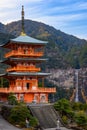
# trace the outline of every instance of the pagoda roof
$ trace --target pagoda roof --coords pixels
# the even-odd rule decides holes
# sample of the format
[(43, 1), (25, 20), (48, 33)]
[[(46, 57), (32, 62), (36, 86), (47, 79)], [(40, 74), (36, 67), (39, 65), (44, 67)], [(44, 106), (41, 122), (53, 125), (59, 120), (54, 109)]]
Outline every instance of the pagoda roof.
[(36, 39), (25, 34), (26, 35), (21, 35), (16, 38), (11, 39), (7, 41), (1, 43), (0, 46), (1, 47), (2, 47), (10, 43), (16, 43), (25, 44), (38, 45), (44, 45), (48, 43), (47, 41), (44, 41)]
[(39, 63), (44, 62), (48, 60), (47, 58), (22, 58), (24, 57), (20, 58), (16, 58), (10, 57), (11, 58), (6, 58), (2, 60), (0, 60), (0, 63), (13, 64), (15, 64), (17, 62), (21, 62), (32, 63), (30, 62), (35, 63)]
[(17, 58), (9, 57), (11, 58), (6, 58), (2, 60), (0, 60), (0, 64), (1, 62), (10, 61), (25, 61), (30, 62), (28, 61), (33, 62), (46, 61), (49, 59), (45, 58), (22, 58), (24, 57), (20, 58), (19, 57)]
[(9, 77), (16, 76), (20, 77), (24, 76), (33, 77), (40, 77), (38, 78), (43, 77), (45, 77), (51, 75), (51, 73), (47, 73), (39, 72), (8, 72), (0, 74), (0, 77), (4, 77), (5, 76)]
[(25, 43), (29, 43), (36, 44), (34, 43), (42, 44), (46, 44), (48, 42), (46, 41), (39, 40), (29, 36), (25, 35), (21, 35), (16, 38), (12, 39), (9, 40), (13, 42)]
[(52, 73), (48, 73), (38, 72), (9, 72), (8, 75), (13, 75), (20, 76), (24, 75), (22, 76), (47, 76), (51, 74)]

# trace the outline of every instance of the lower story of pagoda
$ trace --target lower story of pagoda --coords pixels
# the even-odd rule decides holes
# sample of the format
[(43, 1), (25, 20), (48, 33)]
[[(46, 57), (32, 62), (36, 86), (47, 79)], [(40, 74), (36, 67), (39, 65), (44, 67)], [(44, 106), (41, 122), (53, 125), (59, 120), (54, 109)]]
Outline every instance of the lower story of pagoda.
[(55, 93), (56, 91), (56, 89), (54, 88), (39, 88), (36, 90), (27, 90), (29, 89), (25, 90), (14, 90), (7, 88), (0, 88), (0, 100), (3, 101), (7, 101), (8, 97), (8, 96), (10, 93), (14, 93), (14, 94), (16, 97), (18, 101), (22, 101), (28, 103), (34, 103), (32, 102), (37, 103), (47, 103), (48, 101), (48, 97), (49, 93)]
[[(35, 74), (33, 73), (32, 72), (33, 76), (31, 76), (30, 72), (28, 75), (28, 73), (18, 73), (14, 72), (16, 73), (10, 73), (9, 75), (5, 75), (5, 78), (8, 78), (9, 83), (8, 87), (9, 85), (8, 89), (5, 85), (6, 88), (2, 87), (4, 85), (1, 85), (0, 92), (0, 100), (5, 101), (9, 100), (8, 99), (9, 94), (12, 93), (15, 95), (18, 101), (23, 101), (27, 103), (33, 103), (31, 102), (42, 103), (47, 103), (48, 101), (48, 95), (52, 93), (56, 93), (56, 88), (48, 88), (44, 87), (44, 82), (42, 79), (41, 87), (39, 85), (39, 79), (37, 78), (41, 77), (44, 78), (42, 77), (46, 75), (45, 73), (45, 75), (42, 73), (37, 75), (33, 75)], [(23, 77), (23, 74), (26, 74), (26, 76), (24, 75)], [(30, 76), (29, 78), (29, 75), (30, 73)], [(10, 75), (13, 74), (15, 75)], [(3, 74), (2, 76), (4, 77)]]

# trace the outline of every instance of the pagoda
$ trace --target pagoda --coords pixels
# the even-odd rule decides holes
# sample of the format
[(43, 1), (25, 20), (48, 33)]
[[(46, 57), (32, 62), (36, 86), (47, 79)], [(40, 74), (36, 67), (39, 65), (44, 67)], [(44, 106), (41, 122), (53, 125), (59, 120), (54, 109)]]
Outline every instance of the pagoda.
[(8, 101), (7, 100), (9, 93), (14, 93), (18, 101), (23, 101), (27, 103), (33, 103), (31, 102), (42, 103), (47, 103), (48, 101), (48, 97), (49, 93), (54, 93), (56, 92), (56, 88), (47, 88), (43, 86), (41, 87), (39, 87), (39, 81), (40, 77), (42, 79), (51, 74), (42, 72), (40, 67), (38, 67), (38, 63), (39, 64), (42, 62), (48, 60), (44, 58), (42, 58), (44, 54), (44, 46), (48, 43), (45, 41), (39, 40), (26, 35), (25, 31), (24, 30), (24, 8), (22, 5), (22, 30), (20, 36), (16, 37), (18, 38), (11, 39), (7, 42), (0, 45), (0, 46), (9, 50), (4, 56), (4, 60), (0, 62), (3, 63), (4, 63), (10, 66), (10, 67), (7, 68), (5, 73), (0, 74), (0, 77), (4, 77), (4, 78), (8, 79), (9, 83), (9, 87), (8, 88), (4, 88), (3, 85), (0, 89), (0, 100), (4, 101)]

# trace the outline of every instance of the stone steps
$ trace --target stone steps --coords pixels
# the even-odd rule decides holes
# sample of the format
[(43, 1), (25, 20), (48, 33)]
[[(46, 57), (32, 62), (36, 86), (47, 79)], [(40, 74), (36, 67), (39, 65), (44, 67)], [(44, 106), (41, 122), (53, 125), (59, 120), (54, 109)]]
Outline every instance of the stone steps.
[(45, 129), (48, 128), (55, 128), (56, 126), (57, 115), (52, 105), (49, 105), (45, 104), (47, 105), (43, 104), (44, 105), (40, 104), (39, 105), (35, 104), (36, 105), (29, 105), (29, 108), (34, 116), (38, 119), (39, 122), (41, 127)]

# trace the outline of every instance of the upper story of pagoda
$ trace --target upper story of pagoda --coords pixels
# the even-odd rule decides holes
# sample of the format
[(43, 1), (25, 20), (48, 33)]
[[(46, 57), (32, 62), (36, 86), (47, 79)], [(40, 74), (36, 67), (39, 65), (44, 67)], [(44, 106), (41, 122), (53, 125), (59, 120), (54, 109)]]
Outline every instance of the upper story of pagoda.
[(25, 33), (24, 26), (24, 9), (22, 5), (22, 29), (20, 34), (21, 35), (16, 38), (12, 39), (11, 39), (7, 42), (0, 45), (1, 47), (6, 48), (7, 48), (8, 51), (4, 56), (5, 59), (0, 61), (1, 63), (5, 63), (11, 66), (7, 69), (6, 68), (6, 73), (4, 75), (11, 77), (14, 75), (15, 76), (23, 77), (24, 76), (31, 76), (31, 77), (33, 76), (42, 77), (50, 75), (48, 74), (50, 73), (45, 73), (41, 72), (41, 68), (38, 67), (37, 64), (38, 63), (48, 60), (45, 58), (43, 58), (44, 52), (44, 47), (47, 43), (47, 41), (45, 41), (39, 40), (29, 36)]
[(20, 56), (25, 57), (31, 57), (35, 58), (43, 56), (44, 47), (47, 43), (47, 41), (45, 41), (39, 40), (29, 36), (25, 33), (24, 26), (24, 9), (22, 5), (22, 13), (21, 11), (22, 17), (21, 23), (22, 27), (21, 25), (22, 28), (21, 31), (20, 36), (16, 37), (18, 38), (11, 39), (7, 42), (0, 45), (0, 46), (8, 49), (9, 51), (10, 52), (6, 53), (4, 57), (6, 58), (13, 57), (22, 57)]
[(43, 41), (39, 40), (36, 39), (26, 35), (27, 34), (23, 35), (21, 32), (20, 36), (16, 37), (18, 38), (11, 39), (7, 42), (0, 45), (2, 47), (12, 49), (15, 47), (15, 49), (19, 48), (23, 48), (21, 47), (25, 46), (27, 47), (30, 46), (34, 47), (32, 46), (37, 47), (35, 46), (41, 47), (47, 44), (47, 41)]
[(43, 51), (44, 53), (44, 44), (45, 46), (47, 42), (45, 41), (38, 40), (34, 38), (30, 37), (26, 35), (21, 35), (19, 36), (18, 37), (14, 39), (10, 39), (9, 42), (8, 42), (0, 46), (4, 46), (2, 47), (7, 48), (9, 49), (9, 52), (5, 54), (5, 58), (14, 57), (22, 57), (20, 56), (25, 57), (40, 57), (44, 55)]

